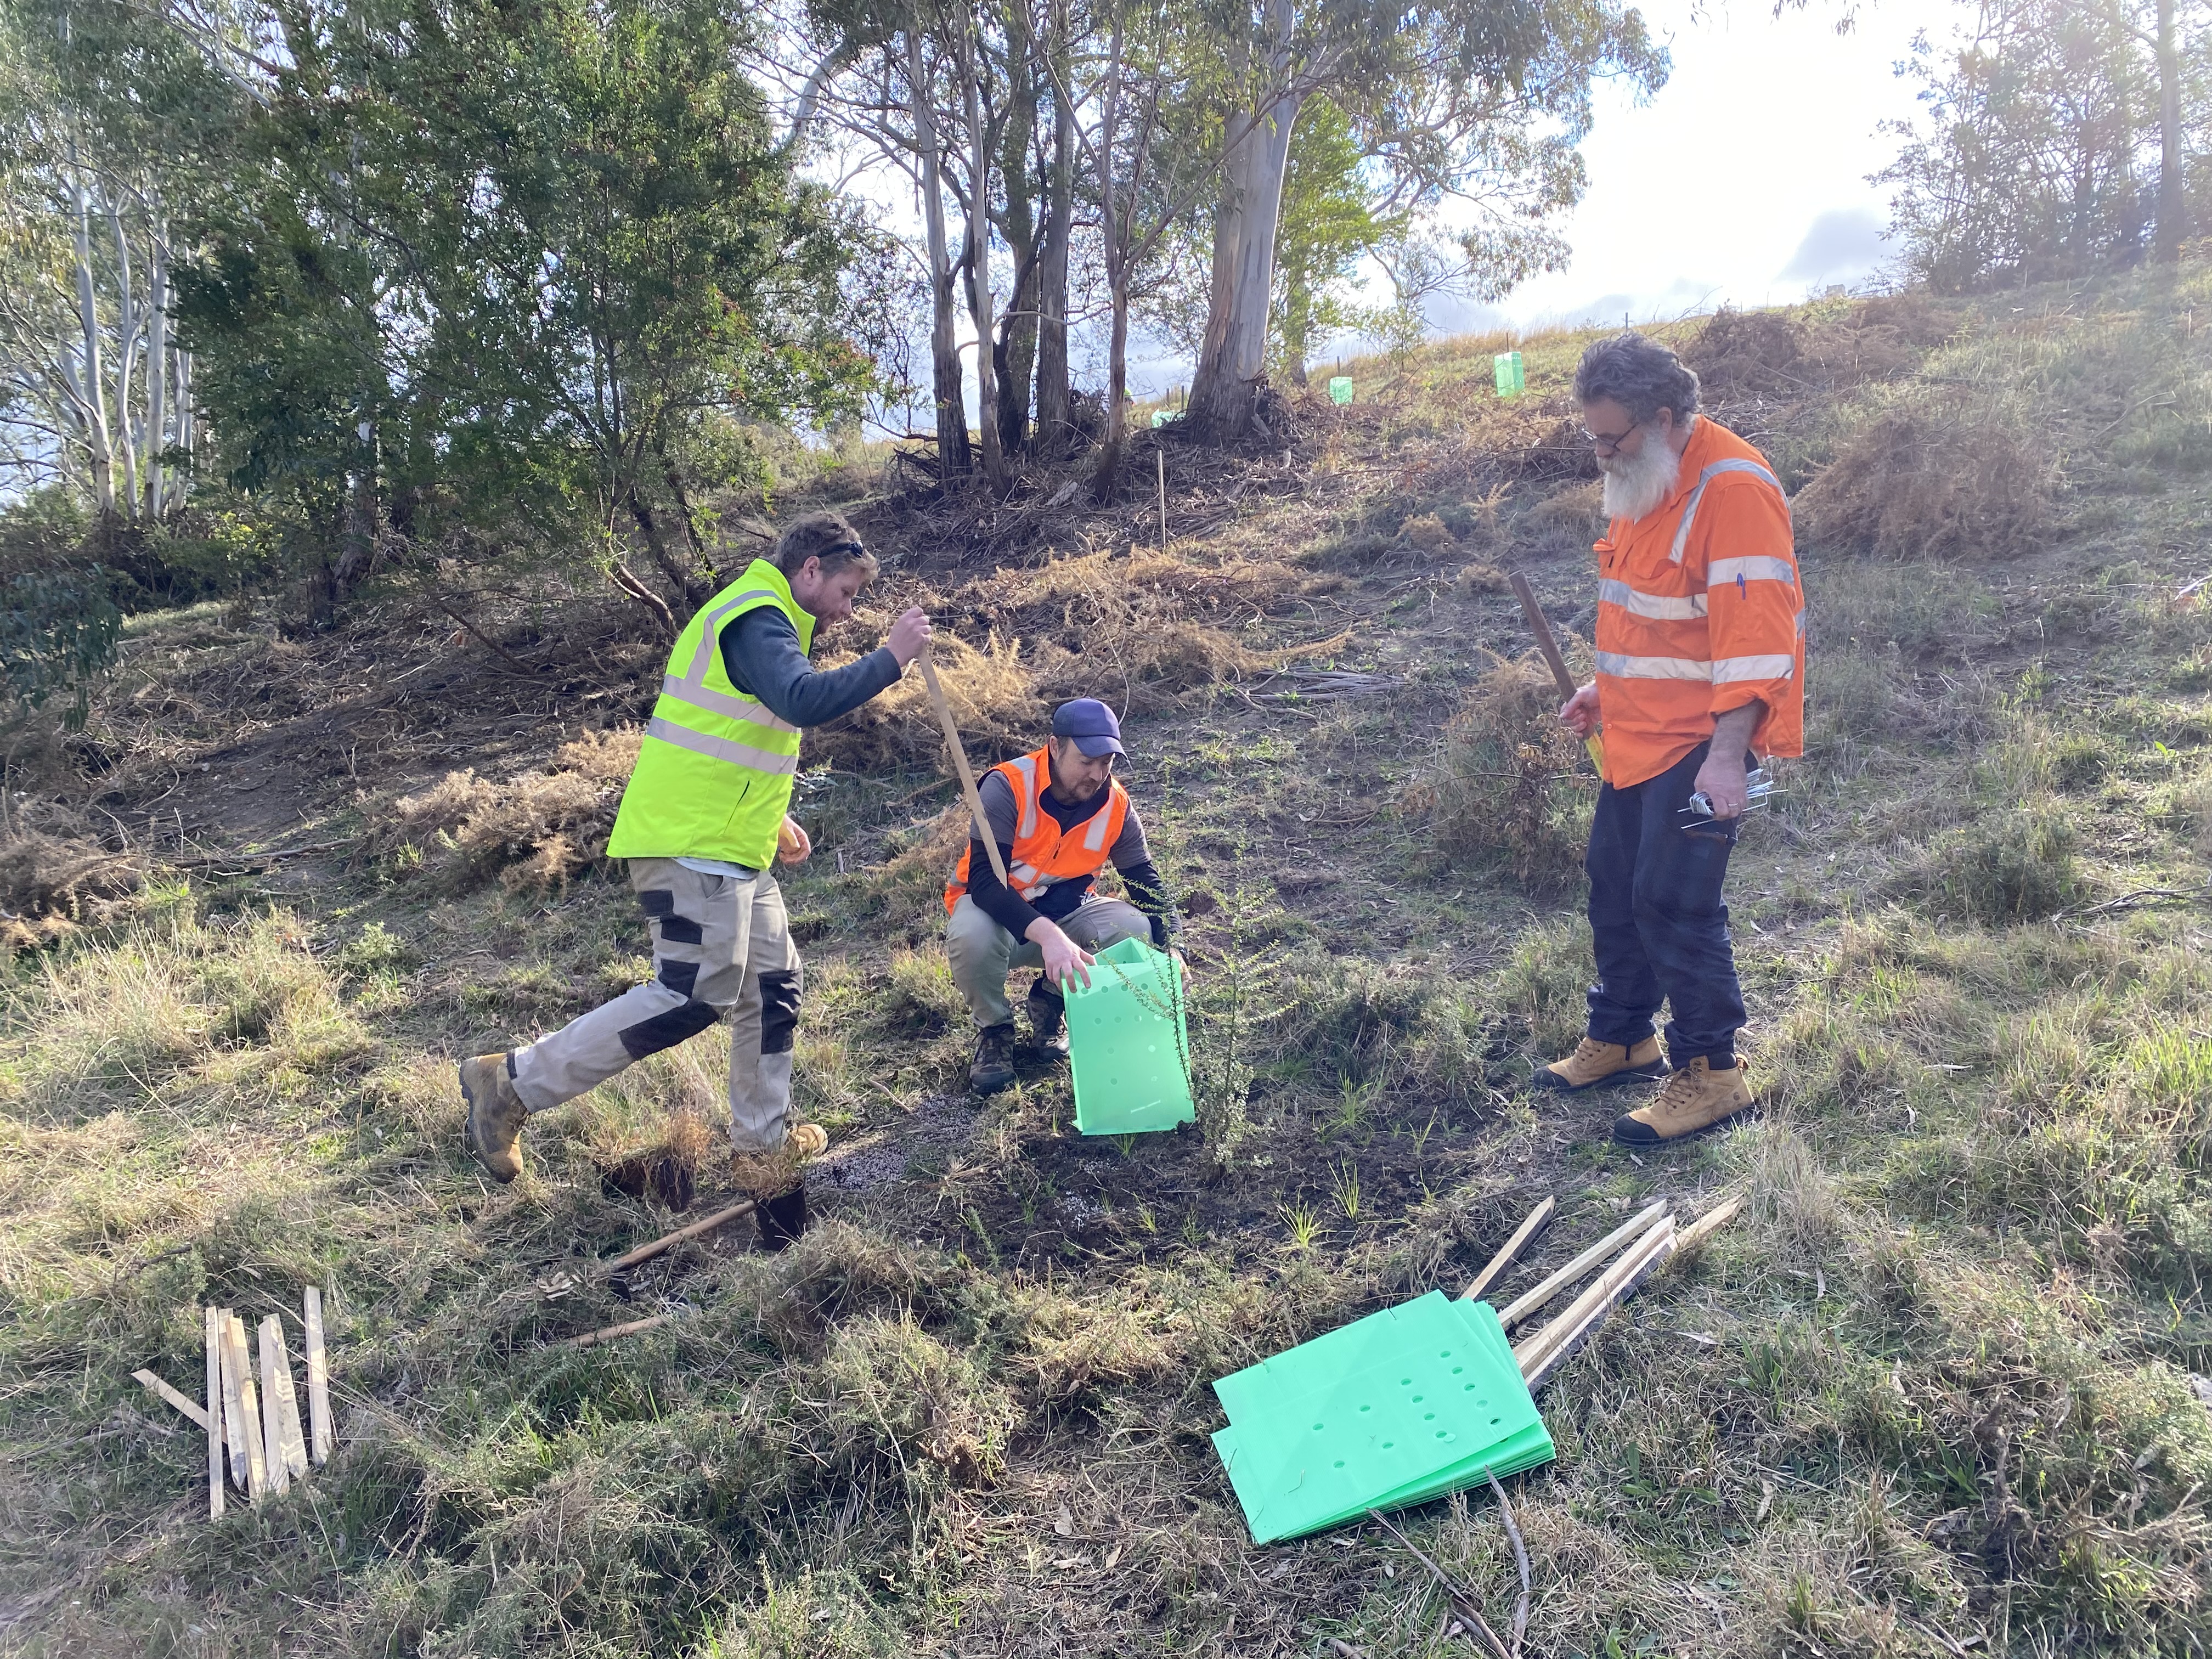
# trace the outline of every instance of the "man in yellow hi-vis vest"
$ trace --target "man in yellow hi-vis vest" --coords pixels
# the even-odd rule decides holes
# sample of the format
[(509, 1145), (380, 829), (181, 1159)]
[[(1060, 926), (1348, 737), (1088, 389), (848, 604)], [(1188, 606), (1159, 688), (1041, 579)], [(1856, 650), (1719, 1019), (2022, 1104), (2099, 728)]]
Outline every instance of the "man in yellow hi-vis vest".
[(894, 684), (931, 636), (928, 617), (913, 607), (895, 620), (884, 646), (846, 667), (817, 672), (807, 659), (817, 627), (844, 620), (878, 567), (848, 522), (836, 513), (814, 513), (787, 527), (769, 559), (759, 559), (696, 613), (677, 642), (609, 843), (609, 855), (623, 859), (653, 937), (656, 976), (524, 1049), (464, 1060), (459, 1067), (469, 1146), (489, 1173), (504, 1183), (520, 1173), (519, 1137), (528, 1115), (571, 1100), (638, 1060), (695, 1036), (728, 1013), (732, 1025), (729, 1093), (733, 1170), (759, 1194), (763, 1239), (780, 1245), (804, 1226), (804, 1188), (793, 1178), (799, 1163), (827, 1149), (823, 1129), (790, 1120), (793, 1050), (803, 974), (770, 862), (799, 863), (811, 851), (805, 832), (788, 817), (802, 727), (832, 720)]

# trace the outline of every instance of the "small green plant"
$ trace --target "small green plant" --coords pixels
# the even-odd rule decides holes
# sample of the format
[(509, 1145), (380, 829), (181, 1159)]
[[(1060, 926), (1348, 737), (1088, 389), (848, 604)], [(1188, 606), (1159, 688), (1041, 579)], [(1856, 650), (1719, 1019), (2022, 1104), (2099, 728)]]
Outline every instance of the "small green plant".
[(1332, 1190), (1336, 1202), (1347, 1221), (1357, 1223), (1361, 1214), (1362, 1199), (1359, 1176), (1357, 1165), (1348, 1159), (1335, 1169), (1333, 1176)]
[(1293, 1249), (1302, 1252), (1310, 1250), (1319, 1234), (1321, 1227), (1319, 1214), (1302, 1198), (1297, 1204), (1279, 1206), (1280, 1213), (1290, 1231), (1290, 1244)]

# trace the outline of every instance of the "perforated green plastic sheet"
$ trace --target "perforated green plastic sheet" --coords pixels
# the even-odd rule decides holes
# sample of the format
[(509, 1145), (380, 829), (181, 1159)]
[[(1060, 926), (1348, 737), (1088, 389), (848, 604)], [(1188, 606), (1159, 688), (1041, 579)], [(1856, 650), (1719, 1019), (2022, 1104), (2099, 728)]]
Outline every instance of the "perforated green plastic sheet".
[(1089, 987), (1075, 986), (1066, 994), (1066, 1006), (1078, 1129), (1087, 1136), (1146, 1133), (1170, 1129), (1196, 1116), (1188, 1068), (1188, 1046), (1179, 968), (1173, 958), (1139, 939), (1125, 939), (1098, 953), (1090, 970)]
[(1256, 1542), (1266, 1543), (1322, 1530), (1376, 1509), (1404, 1507), (1550, 1461), (1555, 1451), (1492, 1306), (1432, 1293), (1381, 1311), (1214, 1382), (1231, 1424), (1212, 1437)]

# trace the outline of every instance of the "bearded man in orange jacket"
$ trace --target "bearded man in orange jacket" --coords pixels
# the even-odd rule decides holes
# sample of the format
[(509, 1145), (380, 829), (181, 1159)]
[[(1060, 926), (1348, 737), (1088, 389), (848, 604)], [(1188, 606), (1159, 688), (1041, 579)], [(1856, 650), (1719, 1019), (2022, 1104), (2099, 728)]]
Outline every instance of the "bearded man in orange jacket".
[[(1802, 754), (1804, 647), (1802, 595), (1786, 496), (1765, 457), (1748, 442), (1698, 412), (1698, 378), (1663, 345), (1631, 331), (1591, 346), (1580, 362), (1574, 387), (1603, 478), (1608, 532), (1598, 544), (1597, 675), (1561, 708), (1561, 720), (1583, 736), (1602, 726), (1603, 773), (1585, 866), (1598, 981), (1589, 991), (1588, 1034), (1574, 1054), (1536, 1073), (1539, 1085), (1568, 1091), (1666, 1078), (1655, 1098), (1615, 1121), (1613, 1137), (1633, 1146), (1662, 1144), (1711, 1127), (1753, 1104), (1754, 1097), (1734, 1039), (1746, 1020), (1722, 887), (1748, 799), (1747, 770), (1759, 757)], [(1653, 1022), (1663, 1001), (1670, 1012), (1663, 1062)]]

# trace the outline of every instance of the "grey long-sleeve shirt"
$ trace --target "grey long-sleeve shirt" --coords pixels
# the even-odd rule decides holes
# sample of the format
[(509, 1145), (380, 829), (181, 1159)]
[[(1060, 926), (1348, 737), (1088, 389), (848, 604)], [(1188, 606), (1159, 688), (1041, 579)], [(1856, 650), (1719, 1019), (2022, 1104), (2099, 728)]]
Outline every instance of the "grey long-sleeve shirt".
[(761, 606), (744, 614), (719, 634), (723, 662), (729, 678), (742, 690), (763, 702), (778, 717), (799, 728), (824, 724), (860, 706), (899, 680), (903, 669), (887, 647), (880, 647), (853, 663), (834, 670), (817, 671), (799, 647), (797, 633), (788, 617), (775, 607)]

